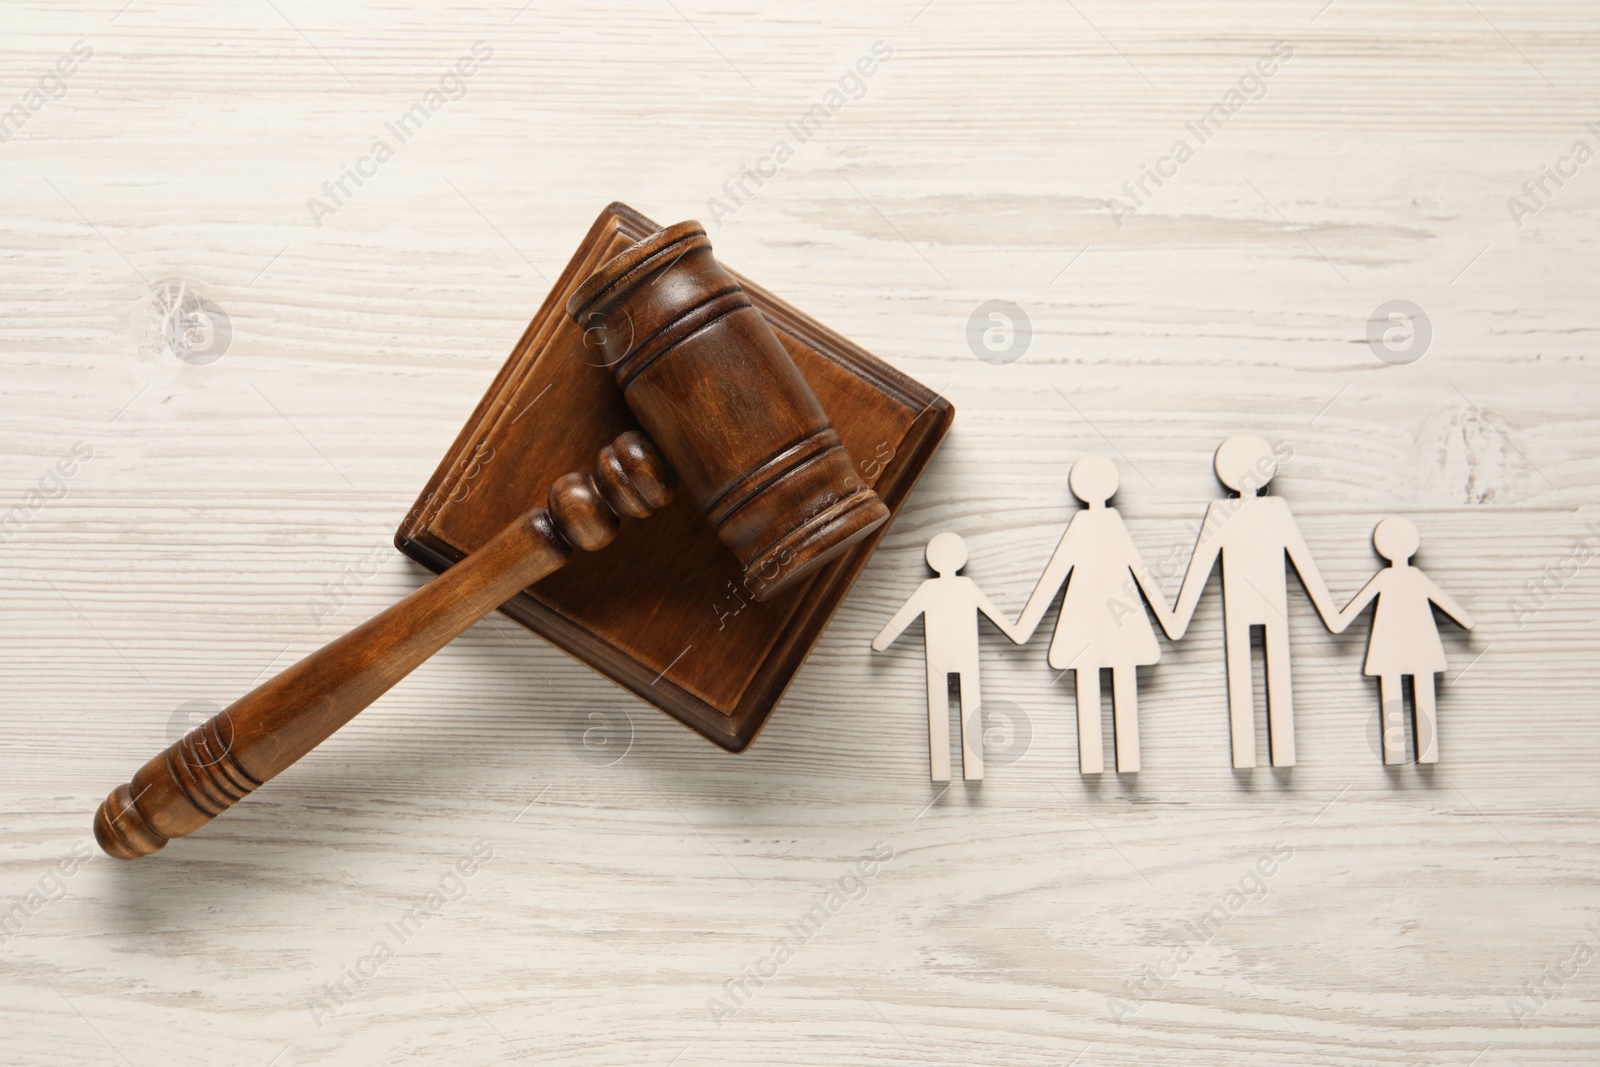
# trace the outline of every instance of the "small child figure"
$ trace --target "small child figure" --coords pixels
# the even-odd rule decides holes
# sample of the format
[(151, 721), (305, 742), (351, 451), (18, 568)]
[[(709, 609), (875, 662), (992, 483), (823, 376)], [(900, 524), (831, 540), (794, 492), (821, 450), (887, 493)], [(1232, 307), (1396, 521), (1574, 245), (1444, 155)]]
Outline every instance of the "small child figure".
[(1468, 631), (1476, 624), (1470, 614), (1409, 561), (1419, 546), (1419, 534), (1413, 523), (1403, 517), (1388, 517), (1376, 526), (1373, 536), (1374, 548), (1391, 565), (1379, 571), (1338, 615), (1330, 629), (1341, 634), (1371, 601), (1376, 603), (1363, 674), (1379, 678), (1384, 764), (1404, 763), (1403, 677), (1412, 677), (1417, 763), (1429, 764), (1438, 762), (1434, 674), (1446, 671), (1446, 659), (1432, 610), (1434, 604)]
[(957, 574), (969, 558), (963, 539), (953, 532), (934, 535), (926, 547), (926, 561), (939, 577), (925, 580), (872, 641), (874, 651), (885, 651), (918, 615), (924, 616), (931, 779), (936, 782), (950, 781), (948, 698), (949, 674), (956, 674), (959, 680), (963, 771), (965, 780), (983, 779), (982, 722), (978, 721), (980, 701), (977, 613), (981, 611), (1013, 642), (1019, 639), (1010, 622), (971, 579)]

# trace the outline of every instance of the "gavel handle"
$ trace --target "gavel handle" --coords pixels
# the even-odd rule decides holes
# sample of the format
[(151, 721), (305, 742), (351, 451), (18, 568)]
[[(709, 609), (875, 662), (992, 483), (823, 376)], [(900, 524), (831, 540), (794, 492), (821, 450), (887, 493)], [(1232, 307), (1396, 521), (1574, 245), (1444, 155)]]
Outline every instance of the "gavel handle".
[(192, 833), (301, 758), (476, 621), (564, 564), (575, 546), (592, 550), (610, 542), (623, 516), (644, 518), (671, 498), (670, 473), (652, 445), (642, 434), (629, 432), (602, 450), (594, 474), (575, 472), (555, 482), (548, 505), (528, 511), (467, 558), (394, 605), (265, 682), (146, 763), (129, 782), (114, 789), (95, 815), (94, 832), (103, 850), (116, 858), (133, 859), (157, 852), (171, 838)]

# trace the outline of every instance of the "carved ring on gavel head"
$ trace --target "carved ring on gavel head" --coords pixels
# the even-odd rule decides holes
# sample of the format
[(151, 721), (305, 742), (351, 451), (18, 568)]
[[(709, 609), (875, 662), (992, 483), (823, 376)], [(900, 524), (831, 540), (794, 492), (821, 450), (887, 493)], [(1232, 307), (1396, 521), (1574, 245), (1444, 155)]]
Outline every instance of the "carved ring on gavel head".
[(563, 565), (574, 550), (595, 551), (610, 543), (624, 518), (643, 519), (669, 502), (678, 482), (740, 563), (750, 592), (763, 601), (815, 571), (887, 520), (886, 506), (861, 481), (822, 408), (772, 329), (732, 276), (715, 259), (703, 228), (687, 221), (657, 232), (611, 258), (574, 292), (567, 311), (585, 332), (585, 343), (606, 361), (644, 432), (629, 431), (601, 450), (594, 468), (557, 478), (544, 505), (530, 509), (469, 556), (398, 603), (259, 686), (145, 764), (101, 804), (94, 821), (96, 839), (109, 855), (127, 860), (144, 856), (199, 828), (301, 758), (473, 623)]

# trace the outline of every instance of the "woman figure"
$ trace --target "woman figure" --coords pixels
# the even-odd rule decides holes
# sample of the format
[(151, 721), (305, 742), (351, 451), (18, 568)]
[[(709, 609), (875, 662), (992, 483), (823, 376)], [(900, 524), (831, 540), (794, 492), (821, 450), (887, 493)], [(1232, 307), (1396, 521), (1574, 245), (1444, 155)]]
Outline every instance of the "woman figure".
[(1111, 460), (1092, 455), (1075, 462), (1069, 476), (1069, 489), (1087, 507), (1074, 515), (1020, 617), (1013, 640), (1025, 644), (1064, 584), (1066, 589), (1047, 660), (1052, 668), (1075, 672), (1081, 774), (1099, 774), (1104, 770), (1101, 725), (1100, 670), (1110, 669), (1112, 676), (1116, 769), (1123, 774), (1140, 770), (1136, 700), (1136, 667), (1156, 663), (1161, 652), (1145, 612), (1146, 600), (1170, 636), (1174, 625), (1168, 605), (1127, 532), (1118, 512), (1106, 504), (1118, 489), (1118, 473)]
[(1363, 674), (1379, 678), (1384, 764), (1404, 763), (1404, 713), (1402, 687), (1404, 676), (1412, 679), (1417, 763), (1436, 763), (1438, 758), (1434, 675), (1446, 671), (1446, 661), (1432, 609), (1435, 604), (1468, 631), (1476, 624), (1470, 614), (1409, 561), (1419, 546), (1419, 534), (1413, 523), (1402, 517), (1388, 517), (1377, 525), (1373, 534), (1374, 548), (1391, 565), (1379, 571), (1339, 614), (1331, 629), (1341, 634), (1371, 601), (1376, 603)]

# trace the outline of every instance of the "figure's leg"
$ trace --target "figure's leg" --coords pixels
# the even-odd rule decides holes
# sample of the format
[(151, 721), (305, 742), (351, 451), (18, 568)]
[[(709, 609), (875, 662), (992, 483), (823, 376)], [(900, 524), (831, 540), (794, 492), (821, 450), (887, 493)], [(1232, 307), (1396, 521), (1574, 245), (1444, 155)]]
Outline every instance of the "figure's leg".
[(1295, 765), (1296, 755), (1288, 636), (1286, 624), (1269, 623), (1264, 626), (1268, 733), (1272, 766), (1287, 767)]
[(1225, 617), (1224, 635), (1233, 767), (1238, 768), (1254, 768), (1256, 764), (1250, 630), (1249, 624), (1235, 626), (1228, 623)]
[(1112, 669), (1115, 753), (1116, 757), (1116, 769), (1118, 773), (1137, 773), (1140, 769), (1140, 749), (1138, 731), (1137, 700), (1137, 667), (1130, 665)]
[(950, 764), (949, 709), (948, 674), (930, 664), (927, 675), (928, 722), (929, 735), (930, 777), (933, 782), (949, 782), (951, 773)]
[(1078, 735), (1081, 774), (1103, 774), (1103, 747), (1101, 727), (1101, 705), (1098, 668), (1075, 669)]
[(1383, 762), (1387, 765), (1404, 764), (1405, 742), (1403, 688), (1403, 676), (1395, 674), (1379, 676), (1381, 710), (1380, 727), (1382, 736)]
[(984, 777), (983, 756), (983, 742), (984, 726), (980, 704), (980, 692), (977, 667), (973, 667), (958, 674), (959, 684), (963, 777), (967, 780), (980, 780)]
[(1417, 759), (1418, 764), (1431, 764), (1438, 762), (1435, 690), (1435, 676), (1431, 673), (1415, 674), (1412, 679)]

